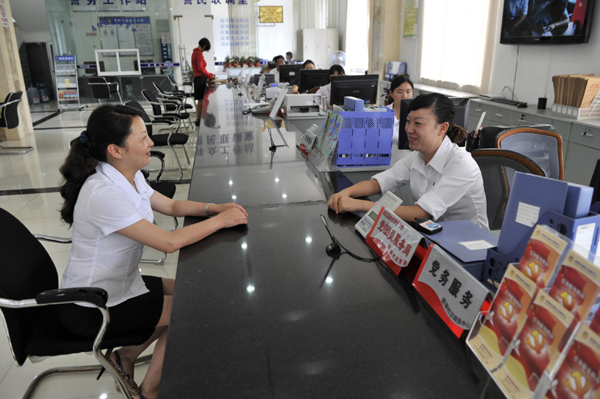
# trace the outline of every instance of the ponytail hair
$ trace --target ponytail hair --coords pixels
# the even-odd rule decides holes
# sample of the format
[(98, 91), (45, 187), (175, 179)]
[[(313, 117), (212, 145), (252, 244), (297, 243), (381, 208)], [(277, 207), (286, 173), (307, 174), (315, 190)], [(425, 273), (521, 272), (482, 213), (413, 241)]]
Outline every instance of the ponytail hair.
[(438, 93), (431, 93), (429, 94), (422, 94), (413, 99), (409, 105), (408, 112), (420, 109), (431, 109), (437, 123), (440, 124), (446, 122), (450, 125), (446, 133), (452, 142), (458, 144), (463, 142), (466, 138), (467, 133), (464, 128), (454, 124), (455, 114), (455, 110), (454, 105), (448, 97)]
[(71, 225), (73, 224), (73, 215), (76, 202), (80, 191), (87, 178), (95, 173), (98, 162), (107, 162), (107, 148), (111, 143), (123, 148), (131, 130), (131, 126), (135, 117), (141, 117), (141, 113), (137, 110), (123, 105), (104, 105), (93, 111), (88, 120), (87, 129), (78, 137), (71, 141), (69, 153), (60, 169), (63, 179), (59, 192), (65, 201), (60, 211), (62, 220)]
[(464, 142), (466, 139), (467, 135), (467, 131), (462, 127), (458, 125), (453, 124), (448, 130), (446, 134), (450, 139), (453, 143), (459, 144)]

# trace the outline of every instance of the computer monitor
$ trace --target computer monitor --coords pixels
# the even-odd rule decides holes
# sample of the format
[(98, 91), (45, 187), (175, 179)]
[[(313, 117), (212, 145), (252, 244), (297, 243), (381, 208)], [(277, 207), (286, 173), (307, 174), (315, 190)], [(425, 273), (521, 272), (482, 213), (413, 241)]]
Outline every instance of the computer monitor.
[(300, 81), (299, 92), (304, 93), (311, 89), (316, 87), (320, 87), (328, 84), (329, 80), (328, 76), (329, 74), (329, 70), (317, 69), (319, 70), (308, 70), (304, 69), (300, 71)]
[[(273, 83), (275, 83), (275, 75), (273, 74), (264, 74), (261, 76), (265, 76), (265, 85), (269, 85)], [(255, 74), (253, 78), (253, 82), (255, 85), (259, 85), (258, 84), (261, 74)]]
[(291, 83), (298, 77), (301, 70), (302, 70), (303, 64), (290, 64), (288, 65), (281, 65), (279, 71), (280, 75), (279, 82), (286, 82)]
[(330, 105), (343, 105), (344, 97), (349, 96), (356, 97), (364, 100), (366, 104), (376, 104), (377, 100), (377, 95), (379, 75), (354, 75), (332, 76), (331, 85), (331, 92)]
[(462, 127), (467, 130), (468, 119), (469, 105), (469, 97), (450, 97), (450, 99), (453, 103), (455, 108), (455, 115), (454, 124)]

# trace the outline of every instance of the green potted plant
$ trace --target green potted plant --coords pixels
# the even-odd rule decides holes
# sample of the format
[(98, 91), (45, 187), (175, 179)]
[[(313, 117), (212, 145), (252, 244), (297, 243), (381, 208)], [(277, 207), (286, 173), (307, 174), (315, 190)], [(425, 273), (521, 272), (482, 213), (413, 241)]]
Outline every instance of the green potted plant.
[(254, 58), (253, 56), (254, 62), (254, 66), (256, 67), (260, 67), (260, 60), (259, 58), (255, 56)]
[(228, 54), (225, 58), (225, 67), (227, 68), (231, 68), (232, 64), (231, 63), (231, 58)]
[(238, 56), (232, 56), (231, 61), (233, 65), (233, 67), (239, 67), (239, 62), (240, 60)]
[(242, 56), (239, 61), (241, 67), (243, 67), (246, 63), (246, 58), (243, 56)]

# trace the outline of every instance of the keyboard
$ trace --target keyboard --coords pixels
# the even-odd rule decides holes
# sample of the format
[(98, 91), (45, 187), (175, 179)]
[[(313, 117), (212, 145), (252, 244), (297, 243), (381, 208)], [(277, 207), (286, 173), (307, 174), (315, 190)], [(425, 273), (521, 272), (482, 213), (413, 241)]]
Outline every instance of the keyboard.
[(504, 104), (517, 106), (519, 108), (526, 108), (528, 103), (516, 101), (503, 98), (493, 98), (488, 101), (496, 102)]

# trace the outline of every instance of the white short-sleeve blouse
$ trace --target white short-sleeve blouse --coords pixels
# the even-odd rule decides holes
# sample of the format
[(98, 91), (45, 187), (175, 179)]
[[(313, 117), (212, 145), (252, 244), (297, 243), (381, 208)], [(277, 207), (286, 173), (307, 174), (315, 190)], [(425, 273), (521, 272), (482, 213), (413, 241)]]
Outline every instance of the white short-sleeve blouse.
[(134, 179), (137, 190), (131, 185), (121, 173), (108, 163), (101, 162), (96, 168), (96, 172), (85, 181), (80, 192), (74, 209), (72, 243), (69, 261), (62, 279), (61, 287), (97, 287), (105, 289), (108, 294), (107, 306), (114, 306), (132, 298), (149, 292), (142, 279), (138, 264), (141, 258), (144, 245), (115, 232), (144, 219), (153, 222), (153, 213), (150, 202), (150, 197), (154, 191), (146, 182), (141, 172), (137, 172)]
[(382, 193), (393, 190), (408, 183), (415, 203), (432, 216), (434, 221), (467, 220), (485, 229), (489, 229), (486, 208), (486, 200), (481, 172), (477, 164), (464, 148), (459, 147), (446, 136), (431, 161), (426, 165), (422, 153), (415, 151), (398, 161), (389, 169), (373, 176), (380, 186)]

